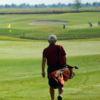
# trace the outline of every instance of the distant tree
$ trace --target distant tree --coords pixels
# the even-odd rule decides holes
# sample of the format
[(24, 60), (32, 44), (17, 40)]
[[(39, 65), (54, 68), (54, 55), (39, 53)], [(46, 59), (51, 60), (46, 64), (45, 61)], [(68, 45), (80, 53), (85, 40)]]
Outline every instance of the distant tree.
[(10, 5), (6, 4), (5, 3), (5, 8), (10, 8)]
[(62, 4), (62, 7), (66, 7), (66, 4)]
[(92, 6), (93, 5), (95, 7), (97, 7), (97, 2), (93, 2)]
[(41, 7), (44, 8), (47, 6), (43, 3), (42, 5), (41, 3)]
[(44, 3), (43, 4), (39, 4), (37, 5), (39, 9), (40, 8), (45, 8), (46, 6)]
[(51, 8), (51, 5), (48, 5), (45, 7), (50, 8)]
[(69, 2), (68, 7), (72, 7), (72, 4), (70, 3)]
[(81, 8), (81, 0), (74, 0), (75, 2), (74, 6), (77, 12), (78, 12), (79, 8)]
[(97, 6), (100, 7), (100, 2), (98, 2)]
[(59, 3), (58, 2), (57, 7), (61, 8), (63, 6), (61, 5), (63, 4)]
[(31, 7), (29, 4), (26, 4), (27, 9), (28, 8), (32, 8)]
[(74, 4), (70, 3), (69, 2), (68, 7), (74, 7)]
[(44, 3), (42, 4), (38, 4), (32, 5), (24, 3), (17, 5), (12, 3), (11, 5), (6, 4), (4, 5), (0, 5), (0, 8), (55, 8), (59, 7), (57, 8), (69, 7), (73, 7), (77, 10), (75, 11), (78, 11), (80, 7), (100, 7), (100, 2), (93, 2), (92, 4), (87, 2), (88, 3), (83, 3), (85, 4), (81, 3), (81, 0), (74, 0), (74, 3), (70, 3), (66, 5), (65, 3), (61, 4), (63, 3), (53, 4), (45, 5)]
[(24, 3), (22, 4), (20, 4), (19, 7), (22, 8), (26, 8), (26, 4)]
[(56, 4), (52, 4), (51, 6), (52, 8), (56, 8), (58, 6)]
[(38, 6), (39, 5), (35, 4), (35, 8), (38, 8)]
[(12, 8), (16, 8), (18, 6), (15, 4), (11, 4), (11, 5)]
[(87, 3), (89, 2), (85, 3), (85, 7), (90, 7), (91, 5), (91, 3)]

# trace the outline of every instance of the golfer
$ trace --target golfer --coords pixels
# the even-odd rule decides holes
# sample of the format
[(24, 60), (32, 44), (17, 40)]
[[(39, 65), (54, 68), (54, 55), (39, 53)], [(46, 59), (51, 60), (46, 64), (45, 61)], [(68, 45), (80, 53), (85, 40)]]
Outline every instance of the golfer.
[[(50, 73), (51, 73), (56, 70), (59, 69), (63, 68), (64, 64), (65, 66), (67, 61), (66, 62), (67, 58), (66, 60), (66, 53), (63, 47), (64, 46), (59, 45), (60, 47), (60, 56), (59, 67), (57, 63), (58, 63), (58, 56), (57, 51), (58, 45), (55, 44), (57, 40), (57, 37), (54, 35), (50, 35), (48, 38), (49, 46), (43, 50), (43, 54), (42, 65), (42, 77), (45, 77), (45, 64), (47, 59), (48, 71), (47, 69), (48, 75), (48, 79), (49, 81), (49, 77)], [(58, 100), (62, 100), (63, 86), (59, 86), (58, 89), (59, 95), (58, 96)], [(55, 89), (52, 87), (50, 87), (50, 92), (51, 100), (54, 100)]]

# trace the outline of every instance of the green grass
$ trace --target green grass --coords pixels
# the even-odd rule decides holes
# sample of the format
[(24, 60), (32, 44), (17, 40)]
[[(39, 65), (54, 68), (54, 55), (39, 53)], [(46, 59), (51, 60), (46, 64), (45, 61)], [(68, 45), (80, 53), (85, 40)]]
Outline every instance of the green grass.
[[(32, 42), (28, 41), (30, 42), (26, 41), (27, 42), (22, 41), (18, 42), (19, 41), (0, 41), (0, 46), (1, 46), (0, 50), (1, 52), (1, 56), (0, 58), (5, 59), (5, 58), (10, 59), (10, 58), (12, 59), (16, 58), (14, 59), (20, 59), (35, 58), (41, 58), (43, 49), (49, 45), (47, 41), (46, 42), (44, 41), (38, 41)], [(60, 44), (64, 46), (66, 50), (67, 54), (67, 56), (74, 56), (89, 55), (100, 54), (100, 41), (87, 41), (85, 40), (81, 41), (83, 40), (77, 41), (77, 40), (75, 41), (58, 41), (57, 44)]]
[[(96, 28), (91, 28), (79, 29), (67, 30), (63, 31), (65, 30), (54, 30), (54, 31), (57, 36), (59, 40), (63, 40), (78, 39), (85, 39), (92, 38), (96, 38), (100, 37), (99, 30), (100, 32), (100, 28), (98, 27)], [(11, 33), (7, 33), (9, 32), (9, 29), (0, 29), (1, 32), (0, 33), (1, 36), (5, 36), (12, 37), (21, 38), (21, 37), (33, 39), (38, 40), (46, 40), (48, 35), (51, 33), (47, 31), (50, 29), (48, 27), (48, 30), (45, 30), (45, 28), (42, 32), (41, 30), (43, 29), (39, 30), (35, 29), (34, 30), (33, 34), (31, 30), (12, 29), (12, 32)], [(40, 34), (45, 34), (43, 35)], [(53, 31), (52, 29), (51, 31)]]
[[(26, 41), (22, 40), (24, 41), (0, 41), (0, 90), (0, 99), (3, 100), (48, 100), (50, 99), (48, 81), (46, 76), (45, 80), (41, 75), (41, 61), (43, 48), (47, 47), (48, 45), (47, 41)], [(67, 100), (65, 99), (72, 100), (95, 100), (93, 99), (98, 100), (100, 99), (100, 82), (99, 78), (100, 72), (100, 66), (99, 68), (100, 62), (100, 48), (99, 43), (100, 45), (100, 40), (93, 39), (90, 39), (86, 40), (76, 40), (70, 41), (72, 40), (66, 41), (58, 41), (57, 44), (59, 44), (63, 45), (66, 51), (68, 64), (72, 65), (76, 65), (80, 68), (77, 70), (73, 69), (76, 74), (76, 76), (72, 79), (66, 82), (64, 88), (63, 100)], [(58, 94), (57, 93), (58, 91), (56, 90), (55, 98), (56, 98)], [(47, 65), (45, 70), (46, 71), (47, 69)]]
[[(0, 15), (0, 34), (1, 36), (18, 37), (16, 38), (24, 37), (28, 38), (39, 39), (46, 40), (48, 36), (48, 35), (52, 34), (56, 34), (58, 38), (59, 39), (63, 40), (70, 39), (83, 39), (92, 38), (96, 38), (100, 37), (99, 31), (100, 33), (100, 27), (98, 25), (98, 21), (100, 21), (100, 13), (98, 12), (90, 12), (88, 13), (74, 13), (56, 14), (44, 14), (38, 15), (40, 14), (33, 15), (35, 14), (25, 15)], [(66, 24), (66, 28), (67, 29), (63, 30), (63, 26), (62, 24), (58, 25), (28, 25), (29, 22), (35, 21), (38, 20), (60, 20), (67, 21), (71, 22), (68, 24)], [(9, 33), (9, 29), (7, 27), (9, 23), (12, 24), (12, 31), (13, 32)], [(93, 23), (93, 27), (89, 27), (88, 22), (92, 22)]]
[[(67, 60), (68, 64), (72, 65), (76, 65), (80, 68), (77, 70), (74, 69), (76, 76), (72, 79), (66, 82), (64, 87), (63, 100), (95, 100), (93, 99), (98, 100), (100, 99), (100, 78), (99, 80), (100, 72), (100, 28), (97, 24), (98, 21), (100, 21), (100, 13), (96, 12), (91, 12), (93, 13), (71, 13), (51, 15), (47, 14), (48, 15), (0, 15), (0, 100), (50, 100), (49, 89), (47, 77), (44, 79), (41, 75), (41, 67), (42, 55), (43, 49), (49, 45), (47, 41), (47, 39), (48, 35), (52, 34), (56, 34), (58, 38), (57, 44), (61, 44), (65, 48), (67, 55)], [(71, 23), (67, 24), (66, 23), (66, 28), (64, 31), (62, 28), (62, 24), (60, 25), (41, 25), (37, 26), (37, 25), (32, 26), (28, 25), (28, 23), (36, 20), (62, 20), (68, 21)], [(30, 37), (35, 39), (37, 40), (35, 40), (22, 39), (18, 37), (22, 37), (25, 32), (25, 37)], [(7, 27), (9, 23), (12, 24), (12, 31), (13, 32), (9, 33), (9, 29)], [(89, 27), (88, 22), (93, 22), (93, 27)], [(58, 95), (58, 91), (56, 89), (55, 99)], [(46, 67), (45, 71), (46, 69), (47, 71), (47, 65)]]
[[(27, 100), (34, 100), (32, 99), (39, 100), (49, 100), (50, 98), (49, 96), (47, 78), (43, 79), (41, 76), (41, 60), (37, 59), (19, 59), (21, 60), (15, 59), (17, 60), (13, 59), (9, 60), (10, 59), (5, 59), (5, 62), (4, 60), (0, 60), (1, 64), (0, 65), (2, 66), (0, 72), (0, 78), (1, 76), (0, 83), (0, 90), (1, 92), (0, 97), (4, 99), (5, 100), (22, 100), (20, 99)], [(93, 56), (88, 56), (72, 57), (68, 57), (68, 63), (72, 64), (73, 65), (77, 65), (79, 66), (79, 70), (73, 70), (76, 72), (76, 76), (71, 80), (65, 83), (64, 89), (63, 100), (67, 100), (65, 99), (72, 100), (81, 100), (79, 99), (86, 100), (91, 100), (95, 99), (93, 98), (94, 96), (96, 100), (99, 100), (100, 96), (100, 92), (99, 94), (100, 88), (99, 90), (100, 84), (99, 76), (100, 74), (100, 70), (99, 66), (100, 62), (100, 55), (95, 55)], [(55, 99), (57, 96), (57, 90), (56, 92)], [(91, 63), (92, 62), (94, 63)]]

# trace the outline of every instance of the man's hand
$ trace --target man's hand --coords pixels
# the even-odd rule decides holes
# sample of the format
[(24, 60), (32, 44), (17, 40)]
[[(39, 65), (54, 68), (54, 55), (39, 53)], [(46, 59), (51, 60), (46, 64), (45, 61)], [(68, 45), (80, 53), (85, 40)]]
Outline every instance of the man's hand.
[(42, 77), (45, 78), (45, 68), (46, 58), (43, 58), (42, 63)]
[(45, 78), (45, 72), (42, 72), (42, 77)]

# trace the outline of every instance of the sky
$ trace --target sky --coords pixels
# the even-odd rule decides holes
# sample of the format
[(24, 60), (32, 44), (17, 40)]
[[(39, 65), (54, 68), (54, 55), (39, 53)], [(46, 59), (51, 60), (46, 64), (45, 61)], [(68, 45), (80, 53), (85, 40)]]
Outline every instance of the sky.
[[(31, 5), (38, 4), (42, 4), (43, 3), (47, 5), (50, 4), (58, 4), (59, 2), (62, 3), (68, 4), (69, 3), (73, 3), (75, 1), (73, 0), (0, 0), (0, 5), (4, 4), (2, 5), (6, 4), (10, 4), (14, 3), (15, 4), (19, 4), (26, 3)], [(86, 3), (87, 2), (91, 3), (96, 2), (100, 2), (100, 0), (81, 0), (82, 3)]]

